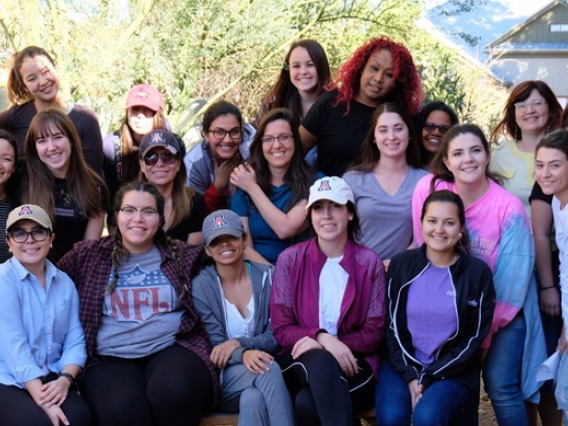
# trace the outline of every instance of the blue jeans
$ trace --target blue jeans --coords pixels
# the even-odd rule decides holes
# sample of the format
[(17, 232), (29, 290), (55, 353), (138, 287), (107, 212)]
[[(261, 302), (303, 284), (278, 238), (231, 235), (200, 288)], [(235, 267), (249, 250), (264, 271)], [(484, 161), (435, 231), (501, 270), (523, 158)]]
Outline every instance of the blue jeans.
[(483, 367), (483, 375), (486, 391), (491, 401), (497, 421), (500, 426), (528, 426), (528, 419), (521, 389), (521, 372), (526, 326), (524, 315), (521, 311), (509, 324), (495, 333)]
[(478, 396), (463, 384), (453, 379), (438, 380), (429, 385), (424, 392), (413, 413), (412, 412), (410, 393), (408, 386), (392, 365), (386, 363), (381, 365), (379, 372), (379, 378), (375, 390), (377, 423), (382, 426), (403, 426), (412, 424), (418, 426), (449, 425), (453, 421), (459, 419), (463, 411), (477, 406)]

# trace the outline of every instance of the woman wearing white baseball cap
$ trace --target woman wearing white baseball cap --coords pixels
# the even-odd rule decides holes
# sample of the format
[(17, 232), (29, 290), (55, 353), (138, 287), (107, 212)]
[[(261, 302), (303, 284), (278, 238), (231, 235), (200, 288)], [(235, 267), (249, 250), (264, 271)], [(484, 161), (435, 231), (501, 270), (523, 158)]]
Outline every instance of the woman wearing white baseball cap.
[(351, 426), (354, 413), (373, 406), (375, 376), (379, 362), (378, 350), (383, 339), (386, 311), (386, 291), (385, 270), (381, 259), (375, 252), (355, 241), (358, 225), (352, 191), (343, 179), (336, 177), (323, 177), (311, 186), (307, 205), (309, 222), (316, 237), (288, 248), (279, 256), (274, 273), (271, 300), (272, 325), (274, 336), (283, 349), (279, 360), (287, 384), (295, 401), (296, 420), (298, 425), (329, 424)]

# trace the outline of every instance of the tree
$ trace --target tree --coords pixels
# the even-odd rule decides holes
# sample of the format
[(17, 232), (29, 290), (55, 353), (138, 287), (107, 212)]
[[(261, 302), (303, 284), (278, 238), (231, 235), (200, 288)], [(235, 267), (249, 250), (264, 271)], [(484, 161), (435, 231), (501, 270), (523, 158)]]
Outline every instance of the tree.
[(246, 116), (253, 117), (282, 64), (282, 59), (291, 42), (299, 38), (314, 38), (326, 48), (333, 69), (349, 57), (353, 50), (370, 37), (385, 34), (407, 45), (423, 72), (429, 95), (456, 105), (462, 111), (476, 111), (478, 99), (464, 91), (475, 90), (476, 79), (459, 67), (458, 55), (441, 47), (432, 36), (415, 25), (423, 10), (422, 0), (323, 0), (187, 0), (182, 2), (174, 0), (4, 0), (0, 8), (0, 50), (6, 57), (15, 50), (30, 44), (38, 44), (55, 54), (62, 79), (73, 99), (86, 103), (98, 112), (104, 131), (115, 128), (124, 113), (125, 94), (133, 84), (146, 81), (155, 84), (166, 97), (168, 116), (175, 130), (184, 133), (204, 110), (199, 107), (195, 118), (185, 114), (194, 98), (202, 98), (211, 102), (220, 98), (231, 100), (240, 106)]

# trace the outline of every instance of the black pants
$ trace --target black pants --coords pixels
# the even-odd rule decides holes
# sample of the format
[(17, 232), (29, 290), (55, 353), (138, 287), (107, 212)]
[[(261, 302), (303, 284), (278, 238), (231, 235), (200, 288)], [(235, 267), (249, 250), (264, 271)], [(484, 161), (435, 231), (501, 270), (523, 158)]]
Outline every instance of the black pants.
[(112, 357), (100, 357), (101, 362), (87, 369), (82, 386), (83, 394), (94, 413), (98, 426), (124, 425), (141, 426), (164, 425), (162, 426), (191, 425), (199, 425), (202, 415), (211, 409), (213, 401), (213, 382), (207, 367), (201, 358), (193, 352), (178, 345), (174, 345), (153, 355), (137, 359), (128, 359)]
[(296, 420), (298, 426), (315, 426), (319, 425), (328, 426), (351, 426), (353, 422), (353, 415), (374, 405), (374, 393), (375, 379), (371, 368), (364, 360), (358, 360), (359, 372), (353, 377), (345, 377), (338, 363), (330, 352), (322, 349), (314, 349), (302, 354), (296, 361), (288, 354), (278, 361), (282, 367), (284, 379), (293, 397)]
[[(22, 389), (15, 386), (8, 386), (0, 384), (0, 424), (14, 426), (51, 426), (52, 424), (49, 418), (42, 408), (34, 401), (32, 397), (26, 389)], [(88, 426), (92, 424), (92, 416), (87, 402), (79, 395), (74, 387), (71, 387), (65, 400), (61, 408), (72, 426)], [(57, 378), (56, 374), (48, 376), (44, 383)]]

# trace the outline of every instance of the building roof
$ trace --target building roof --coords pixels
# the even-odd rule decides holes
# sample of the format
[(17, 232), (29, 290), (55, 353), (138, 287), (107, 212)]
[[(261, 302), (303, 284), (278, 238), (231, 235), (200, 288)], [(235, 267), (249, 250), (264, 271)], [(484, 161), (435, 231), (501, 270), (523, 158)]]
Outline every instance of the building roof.
[(521, 51), (540, 49), (550, 52), (565, 51), (568, 45), (568, 39), (566, 43), (554, 43), (527, 41), (526, 43), (520, 42), (513, 43), (509, 40), (525, 29), (531, 24), (541, 19), (546, 14), (558, 6), (568, 8), (567, 0), (554, 0), (543, 8), (512, 28), (507, 32), (484, 47), (485, 52)]

